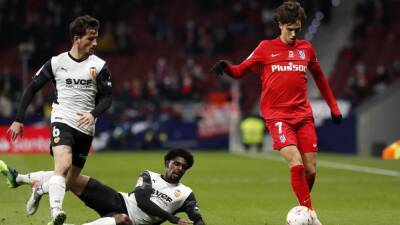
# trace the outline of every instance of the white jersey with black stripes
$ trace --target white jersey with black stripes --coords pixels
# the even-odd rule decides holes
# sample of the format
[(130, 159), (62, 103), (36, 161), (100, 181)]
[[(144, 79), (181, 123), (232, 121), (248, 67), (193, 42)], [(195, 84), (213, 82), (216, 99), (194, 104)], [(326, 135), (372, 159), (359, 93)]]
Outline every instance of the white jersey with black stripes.
[[(172, 214), (177, 211), (182, 207), (189, 196), (192, 192), (191, 188), (188, 187), (181, 183), (176, 184), (168, 183), (162, 178), (160, 174), (146, 170), (145, 173), (148, 173), (150, 176), (151, 184), (149, 184), (144, 181), (142, 176), (140, 176), (137, 182), (136, 187), (147, 185), (151, 185), (153, 192), (151, 195), (150, 200), (162, 209)], [(131, 220), (134, 221), (134, 224), (154, 224), (164, 220), (164, 219), (154, 216), (148, 214), (142, 211), (137, 205), (136, 199), (134, 193), (129, 193), (131, 194), (121, 192), (126, 204), (128, 213)]]
[[(105, 64), (105, 61), (94, 55), (91, 55), (87, 58), (81, 61), (74, 59), (67, 51), (51, 58), (51, 64), (45, 64), (45, 66), (51, 66), (52, 77), (55, 88), (55, 99), (52, 105), (51, 122), (60, 122), (68, 125), (86, 134), (94, 136), (95, 126), (94, 124), (86, 128), (78, 127), (78, 113), (87, 112), (91, 112), (95, 107), (96, 95), (98, 91), (96, 78), (99, 73)], [(43, 67), (35, 74), (39, 75)], [(111, 82), (109, 84), (111, 87)]]

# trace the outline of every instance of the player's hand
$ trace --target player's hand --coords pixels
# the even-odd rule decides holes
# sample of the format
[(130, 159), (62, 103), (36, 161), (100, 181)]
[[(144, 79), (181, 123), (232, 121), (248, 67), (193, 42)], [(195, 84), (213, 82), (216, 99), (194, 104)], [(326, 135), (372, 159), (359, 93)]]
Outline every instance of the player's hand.
[(180, 218), (178, 222), (178, 225), (184, 225), (193, 224), (193, 221), (190, 220), (185, 218)]
[(94, 123), (95, 119), (93, 115), (89, 112), (85, 112), (81, 113), (77, 113), (78, 117), (79, 115), (78, 122), (78, 127), (83, 128), (87, 128)]
[(224, 72), (224, 71), (228, 66), (226, 62), (222, 60), (219, 60), (219, 61), (215, 63), (212, 67), (210, 71), (215, 73), (219, 76), (223, 76)]
[(20, 122), (14, 121), (9, 128), (8, 127), (7, 133), (10, 134), (12, 141), (15, 141), (19, 135), (22, 139), (24, 128), (24, 124)]
[(342, 116), (341, 114), (335, 115), (332, 113), (331, 114), (331, 118), (334, 124), (340, 124), (342, 120)]

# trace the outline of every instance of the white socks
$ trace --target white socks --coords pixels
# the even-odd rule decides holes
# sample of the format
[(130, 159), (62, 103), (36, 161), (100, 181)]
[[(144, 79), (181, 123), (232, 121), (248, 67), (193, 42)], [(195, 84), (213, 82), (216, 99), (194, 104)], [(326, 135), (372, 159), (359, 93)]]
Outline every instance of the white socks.
[(16, 182), (19, 184), (32, 184), (35, 182), (45, 183), (46, 182), (54, 175), (54, 172), (52, 171), (37, 171), (39, 172), (34, 172), (26, 174), (18, 174), (18, 176), (16, 178)]
[(60, 210), (62, 209), (62, 205), (65, 194), (66, 188), (65, 178), (61, 176), (55, 175), (54, 175), (49, 179), (48, 184), (48, 190), (50, 203), (50, 207), (52, 210), (52, 214), (54, 214), (53, 210)]
[(116, 225), (116, 222), (114, 217), (104, 217), (102, 218), (101, 218), (92, 222), (82, 224), (85, 225)]
[(29, 175), (31, 180), (34, 181), (39, 181), (40, 183), (44, 183), (48, 181), (54, 174), (54, 171), (37, 171), (39, 172), (34, 172), (27, 174)]

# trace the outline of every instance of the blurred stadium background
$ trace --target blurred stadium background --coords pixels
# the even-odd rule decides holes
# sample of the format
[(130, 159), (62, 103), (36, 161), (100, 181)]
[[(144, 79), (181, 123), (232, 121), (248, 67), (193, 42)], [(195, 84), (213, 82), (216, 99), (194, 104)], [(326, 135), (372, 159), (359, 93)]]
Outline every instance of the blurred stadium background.
[[(26, 155), (14, 153), (47, 153), (49, 144), (49, 115), (51, 110), (52, 88), (50, 84), (36, 95), (27, 112), (25, 138), (16, 143), (11, 143), (5, 132), (13, 120), (22, 92), (34, 74), (50, 56), (69, 50), (68, 23), (78, 15), (89, 14), (100, 20), (99, 45), (96, 54), (105, 59), (113, 75), (114, 95), (112, 108), (97, 121), (94, 151), (108, 151), (103, 154), (94, 154), (84, 171), (128, 192), (135, 181), (136, 175), (144, 168), (162, 168), (161, 159), (163, 154), (157, 151), (174, 146), (184, 146), (194, 150), (200, 158), (191, 175), (184, 180), (195, 189), (209, 224), (277, 224), (282, 222), (286, 210), (295, 204), (287, 182), (286, 165), (279, 161), (267, 160), (276, 156), (271, 152), (271, 141), (266, 133), (262, 153), (254, 153), (258, 159), (247, 156), (227, 154), (231, 151), (244, 152), (240, 140), (240, 121), (248, 115), (258, 115), (259, 81), (256, 75), (247, 77), (238, 82), (226, 77), (221, 79), (208, 71), (217, 59), (227, 59), (237, 64), (246, 58), (262, 39), (273, 38), (279, 34), (273, 20), (274, 10), (283, 1), (241, 0), (203, 0), (181, 1), (134, 0), (66, 1), (42, 0), (1, 0), (0, 5), (0, 146), (1, 158), (26, 171), (30, 170), (51, 168), (51, 159), (46, 155)], [(302, 37), (312, 41), (345, 118), (339, 127), (329, 121), (330, 113), (310, 77), (309, 94), (316, 120), (321, 157), (328, 160), (326, 166), (322, 163), (321, 176), (315, 193), (323, 218), (328, 218), (329, 224), (400, 224), (391, 214), (399, 210), (399, 161), (382, 161), (372, 157), (380, 157), (384, 148), (400, 139), (400, 78), (400, 1), (396, 0), (301, 0), (308, 16), (307, 23), (303, 26)], [(344, 186), (354, 185), (354, 191), (362, 190), (369, 198), (362, 195), (347, 207), (343, 207), (345, 200), (336, 203), (334, 193), (346, 196), (347, 189), (338, 190), (331, 187), (333, 179), (343, 181)], [(15, 212), (24, 214), (22, 204), (27, 194), (16, 203), (8, 198), (12, 191), (6, 190), (1, 196), (0, 201), (11, 205)], [(125, 171), (125, 166), (109, 169), (103, 158), (113, 159), (109, 165), (119, 165), (121, 159), (130, 159), (126, 164), (134, 163), (133, 174)], [(12, 215), (1, 209), (0, 224), (19, 224)], [(239, 218), (242, 210), (236, 202), (227, 200), (228, 196), (241, 199), (246, 207), (244, 218)], [(335, 173), (335, 169), (347, 167), (352, 168), (348, 178), (342, 171)], [(257, 193), (259, 199), (251, 204), (245, 197), (255, 198), (249, 193)], [(356, 219), (348, 213), (355, 210), (361, 215)], [(384, 220), (372, 217), (370, 212), (380, 214)], [(275, 198), (262, 191), (270, 188)], [(33, 224), (44, 223), (43, 219), (33, 219)], [(371, 200), (379, 202), (379, 206), (368, 205)], [(126, 175), (126, 179), (116, 178), (114, 174)], [(276, 199), (281, 192), (288, 199)], [(278, 171), (282, 176), (275, 174), (270, 178), (271, 171)], [(242, 186), (257, 188), (243, 191)], [(80, 215), (80, 221), (85, 221), (85, 215)], [(388, 195), (379, 195), (380, 189)], [(75, 205), (76, 199), (66, 205)], [(224, 185), (233, 186), (229, 191)], [(82, 206), (79, 210), (90, 211)], [(221, 200), (221, 192), (226, 193)], [(369, 223), (361, 218), (369, 218)]]

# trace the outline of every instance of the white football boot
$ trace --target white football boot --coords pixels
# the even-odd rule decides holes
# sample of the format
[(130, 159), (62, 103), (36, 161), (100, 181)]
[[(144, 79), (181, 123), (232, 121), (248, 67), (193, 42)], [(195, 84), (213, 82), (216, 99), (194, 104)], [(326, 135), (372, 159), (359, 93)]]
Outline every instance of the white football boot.
[(36, 182), (32, 184), (32, 193), (29, 199), (26, 204), (26, 210), (28, 215), (33, 215), (37, 210), (39, 206), (40, 201), (42, 197), (43, 193), (41, 186), (41, 183), (37, 182)]
[(313, 225), (322, 225), (322, 224), (319, 220), (318, 218), (315, 210), (311, 210), (310, 208), (310, 212), (313, 219)]

